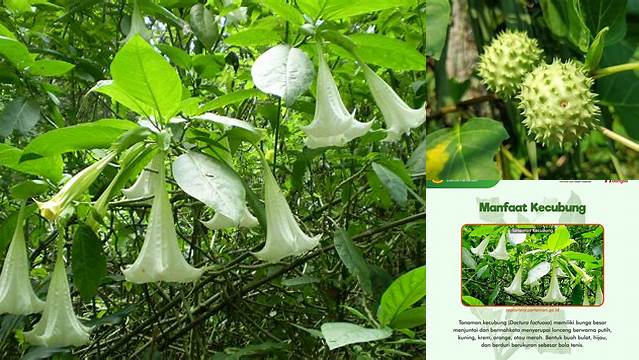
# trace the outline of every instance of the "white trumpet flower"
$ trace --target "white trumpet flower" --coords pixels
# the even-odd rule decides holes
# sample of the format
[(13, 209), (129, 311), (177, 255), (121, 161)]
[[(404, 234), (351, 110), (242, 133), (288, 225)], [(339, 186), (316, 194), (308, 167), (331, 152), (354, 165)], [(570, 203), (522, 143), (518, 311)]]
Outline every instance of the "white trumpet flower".
[(239, 8), (231, 11), (227, 13), (225, 17), (226, 21), (224, 25), (229, 26), (236, 24), (242, 24), (246, 22), (247, 20), (247, 7), (239, 7)]
[(546, 296), (542, 298), (542, 302), (560, 302), (562, 303), (566, 301), (566, 297), (562, 295), (557, 277), (557, 271), (558, 267), (554, 267), (551, 272), (551, 278), (548, 290), (547, 291)]
[(550, 272), (551, 266), (549, 262), (544, 261), (536, 265), (531, 269), (530, 269), (528, 273), (527, 278), (524, 284), (526, 285), (535, 286), (539, 285), (539, 280), (548, 273)]
[(65, 183), (58, 193), (54, 195), (51, 199), (45, 202), (36, 202), (40, 210), (41, 215), (50, 221), (55, 221), (60, 215), (69, 205), (72, 201), (83, 193), (87, 191), (89, 187), (97, 178), (106, 165), (115, 157), (116, 152), (110, 151), (107, 155), (91, 165), (87, 167), (75, 175)]
[(372, 122), (364, 123), (360, 122), (355, 119), (355, 112), (349, 113), (342, 100), (329, 68), (325, 60), (320, 47), (318, 46), (319, 65), (316, 96), (316, 103), (314, 119), (310, 124), (301, 128), (305, 132), (308, 137), (305, 142), (305, 145), (310, 148), (318, 148), (332, 146), (342, 146), (354, 139), (367, 133), (371, 129)]
[(506, 238), (504, 233), (502, 233), (502, 234), (499, 241), (497, 246), (493, 251), (489, 252), (489, 255), (496, 259), (501, 260), (507, 260), (509, 259), (509, 255), (506, 249)]
[(171, 282), (191, 282), (197, 280), (203, 272), (205, 268), (196, 268), (187, 263), (179, 248), (171, 206), (165, 186), (165, 172), (163, 164), (166, 152), (160, 152), (155, 155), (153, 162), (158, 163), (157, 174), (152, 174), (152, 187), (154, 195), (148, 226), (141, 251), (134, 263), (126, 267), (123, 271), (126, 280), (135, 283), (142, 283), (162, 281)]
[(249, 211), (246, 207), (243, 210), (238, 223), (220, 213), (216, 213), (210, 220), (206, 221), (201, 221), (203, 225), (212, 230), (215, 230), (233, 227), (237, 227), (250, 228), (259, 225), (258, 221)]
[(29, 266), (23, 228), (24, 214), (24, 203), (19, 211), (16, 228), (4, 261), (0, 278), (0, 314), (9, 313), (19, 315), (24, 315), (41, 312), (44, 307), (44, 302), (39, 299), (34, 292), (29, 279)]
[(510, 243), (514, 246), (522, 243), (525, 242), (527, 235), (526, 233), (517, 233), (509, 232), (508, 237)]
[(585, 284), (589, 284), (593, 281), (593, 277), (587, 274), (583, 269), (576, 265), (575, 261), (571, 261), (569, 262), (572, 268), (580, 275), (581, 279)]
[(127, 42), (136, 35), (140, 35), (144, 39), (148, 41), (151, 37), (151, 32), (147, 29), (146, 24), (142, 15), (141, 15), (137, 1), (134, 1), (133, 11), (130, 18), (130, 22), (129, 31), (125, 39), (122, 40), (122, 44)]
[(398, 141), (404, 133), (409, 134), (410, 130), (419, 126), (425, 122), (426, 118), (426, 111), (425, 104), (418, 109), (414, 109), (408, 106), (393, 90), (384, 80), (365, 64), (360, 62), (365, 77), (372, 95), (382, 114), (387, 127), (386, 131), (387, 135), (385, 141)]
[(263, 158), (264, 188), (264, 196), (267, 232), (266, 241), (264, 248), (258, 252), (254, 253), (257, 258), (264, 261), (275, 263), (288, 256), (298, 255), (312, 249), (318, 245), (321, 235), (309, 236), (302, 231), (292, 213), (288, 204), (268, 166)]
[[(154, 158), (142, 171), (134, 183), (128, 188), (122, 190), (124, 197), (130, 200), (137, 199), (147, 198), (153, 196), (152, 183), (152, 174), (157, 173), (158, 169), (162, 164), (157, 164), (158, 159)], [(143, 202), (151, 204), (153, 200), (149, 198)]]
[(48, 347), (79, 346), (88, 343), (90, 338), (89, 333), (91, 328), (83, 325), (76, 316), (74, 312), (71, 300), (69, 287), (62, 252), (62, 246), (58, 246), (55, 265), (51, 278), (46, 300), (46, 304), (41, 318), (31, 331), (24, 333), (25, 338), (30, 344)]
[(489, 243), (489, 237), (485, 237), (480, 243), (477, 247), (471, 248), (471, 252), (480, 258), (484, 257), (485, 250), (487, 246)]
[(598, 281), (597, 286), (597, 287), (595, 295), (595, 301), (594, 305), (599, 305), (603, 304), (604, 296), (601, 287), (601, 285)]
[(503, 288), (505, 289), (503, 290), (512, 295), (522, 296), (525, 294), (522, 289), (521, 285), (522, 279), (522, 275), (523, 267), (520, 266), (520, 267), (514, 277), (509, 287)]

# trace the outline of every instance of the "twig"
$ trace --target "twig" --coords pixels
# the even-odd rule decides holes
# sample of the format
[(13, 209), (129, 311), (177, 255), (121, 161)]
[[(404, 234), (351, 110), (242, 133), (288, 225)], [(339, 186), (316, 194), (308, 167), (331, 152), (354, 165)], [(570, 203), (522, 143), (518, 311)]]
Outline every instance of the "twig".
[(602, 126), (599, 126), (599, 130), (606, 136), (611, 139), (627, 147), (636, 152), (639, 152), (639, 144), (613, 131)]
[(429, 115), (427, 115), (427, 118), (437, 118), (443, 116), (443, 115), (460, 111), (465, 108), (472, 105), (483, 102), (492, 101), (498, 99), (494, 95), (490, 94), (489, 95), (485, 95), (473, 98), (467, 100), (461, 101), (455, 105), (447, 106), (442, 107), (440, 110)]

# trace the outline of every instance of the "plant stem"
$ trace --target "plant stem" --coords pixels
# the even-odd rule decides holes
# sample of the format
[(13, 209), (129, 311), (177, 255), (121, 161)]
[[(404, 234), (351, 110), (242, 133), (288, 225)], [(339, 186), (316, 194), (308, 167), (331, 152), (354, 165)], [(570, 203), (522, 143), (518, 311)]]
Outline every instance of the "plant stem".
[(595, 71), (593, 77), (595, 79), (611, 75), (617, 73), (626, 71), (639, 70), (639, 62), (632, 62), (629, 63), (618, 65), (602, 68)]
[(510, 161), (524, 174), (527, 178), (532, 179), (534, 178), (533, 174), (516, 159), (515, 158), (510, 151), (509, 151), (504, 147), (502, 147), (502, 152), (508, 159)]
[(639, 144), (613, 131), (602, 126), (598, 126), (599, 130), (606, 136), (611, 139), (627, 147), (636, 152), (639, 152)]
[(497, 99), (492, 95), (485, 95), (470, 99), (461, 101), (455, 105), (446, 106), (442, 107), (439, 111), (431, 114), (426, 118), (437, 118), (443, 115), (460, 111), (466, 107), (483, 102), (492, 101)]

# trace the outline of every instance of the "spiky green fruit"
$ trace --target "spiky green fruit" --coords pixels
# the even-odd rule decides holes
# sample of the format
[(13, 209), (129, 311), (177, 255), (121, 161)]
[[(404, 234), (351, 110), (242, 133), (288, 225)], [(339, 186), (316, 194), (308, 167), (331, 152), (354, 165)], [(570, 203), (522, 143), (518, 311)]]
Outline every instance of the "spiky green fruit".
[(508, 30), (500, 34), (484, 49), (484, 53), (481, 55), (478, 70), (480, 76), (486, 86), (497, 95), (503, 98), (509, 98), (516, 94), (523, 77), (535, 68), (542, 61), (542, 51), (539, 47), (536, 39), (530, 38), (525, 32)]
[(594, 80), (587, 76), (583, 65), (570, 61), (564, 62), (556, 59), (550, 64), (543, 64), (531, 71), (523, 80), (518, 97), (520, 108), (524, 117), (523, 123), (534, 137), (537, 142), (561, 146), (565, 143), (578, 140), (591, 129), (595, 127), (600, 110), (595, 103), (596, 94), (589, 90)]

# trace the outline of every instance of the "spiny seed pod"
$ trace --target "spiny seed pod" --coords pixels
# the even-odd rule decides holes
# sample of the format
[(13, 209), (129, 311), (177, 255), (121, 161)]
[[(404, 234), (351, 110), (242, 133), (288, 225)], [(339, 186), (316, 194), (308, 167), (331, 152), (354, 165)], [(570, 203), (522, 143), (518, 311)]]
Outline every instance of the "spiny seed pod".
[(562, 146), (562, 143), (576, 141), (591, 129), (595, 127), (600, 110), (595, 104), (595, 94), (590, 89), (594, 80), (586, 75), (583, 66), (572, 61), (563, 62), (556, 59), (550, 64), (543, 64), (532, 71), (523, 80), (518, 97), (520, 108), (524, 117), (523, 123), (534, 137), (537, 142)]
[(517, 31), (507, 31), (500, 34), (484, 49), (484, 53), (481, 55), (479, 65), (479, 74), (486, 86), (497, 95), (504, 98), (509, 98), (515, 95), (524, 76), (537, 66), (541, 62), (542, 56), (542, 51), (539, 47), (536, 39), (530, 38), (525, 32)]

